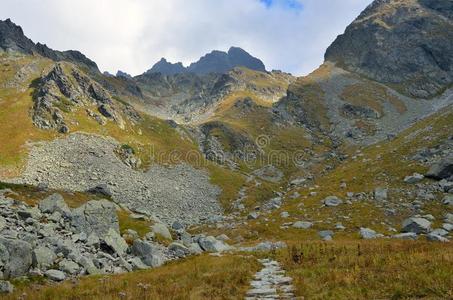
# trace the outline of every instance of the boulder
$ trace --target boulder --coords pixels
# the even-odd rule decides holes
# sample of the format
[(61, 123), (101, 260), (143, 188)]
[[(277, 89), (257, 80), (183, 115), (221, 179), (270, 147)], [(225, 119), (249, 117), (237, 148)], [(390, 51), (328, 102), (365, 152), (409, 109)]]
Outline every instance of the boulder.
[(340, 205), (344, 202), (341, 199), (335, 196), (327, 196), (323, 201), (324, 205), (328, 207), (335, 207)]
[(423, 175), (418, 173), (414, 173), (413, 175), (407, 176), (404, 178), (404, 182), (410, 184), (414, 184), (420, 182), (424, 179), (424, 177)]
[(446, 213), (444, 219), (445, 222), (448, 223), (453, 224), (453, 214), (451, 213)]
[(107, 200), (100, 200), (98, 201), (94, 200), (89, 202), (74, 210), (72, 216), (71, 224), (73, 227), (75, 233), (79, 233), (84, 232), (88, 235), (94, 232), (99, 236), (104, 236), (111, 229), (119, 233), (119, 224), (115, 205), (111, 202)]
[(69, 274), (73, 275), (77, 274), (80, 270), (80, 266), (76, 263), (70, 260), (64, 259), (59, 264), (59, 270)]
[(71, 211), (70, 209), (64, 200), (64, 198), (59, 194), (55, 193), (40, 201), (38, 205), (39, 208), (42, 213), (47, 213), (52, 214), (55, 212), (59, 212), (62, 216), (69, 217), (71, 216)]
[(299, 221), (295, 222), (292, 226), (293, 228), (300, 229), (308, 229), (312, 227), (313, 225), (313, 223), (305, 221)]
[(453, 155), (450, 154), (450, 155), (444, 158), (438, 162), (432, 165), (429, 170), (426, 174), (426, 177), (431, 178), (438, 180), (444, 179), (448, 179), (453, 177)]
[(198, 242), (199, 246), (205, 251), (210, 252), (222, 252), (226, 251), (231, 250), (231, 247), (223, 242), (216, 239), (212, 236), (207, 236), (209, 237), (201, 237)]
[(0, 294), (9, 294), (14, 292), (14, 286), (8, 281), (0, 280)]
[(173, 230), (177, 231), (180, 230), (184, 230), (184, 225), (178, 221), (174, 221), (172, 224), (172, 226), (171, 226)]
[(115, 253), (121, 256), (125, 254), (128, 248), (128, 245), (124, 239), (120, 236), (118, 232), (111, 228), (110, 228), (106, 235), (102, 238), (101, 244), (101, 248), (103, 248), (108, 253)]
[(186, 256), (186, 255), (190, 254), (190, 250), (185, 246), (179, 243), (175, 242), (174, 242), (170, 244), (168, 248), (174, 255), (181, 258)]
[(444, 197), (442, 202), (444, 205), (453, 206), (453, 195), (448, 195)]
[(60, 270), (56, 270), (52, 269), (53, 270), (49, 270), (44, 273), (45, 277), (53, 281), (58, 281), (56, 282), (62, 281), (66, 279), (66, 275), (61, 271)]
[(445, 223), (443, 225), (442, 223), (442, 228), (447, 231), (449, 231), (447, 232), (453, 231), (453, 224)]
[(202, 250), (198, 243), (193, 243), (188, 246), (188, 247), (190, 254), (192, 254), (197, 255), (202, 253), (203, 252), (203, 248)]
[(163, 264), (163, 258), (161, 254), (155, 246), (148, 242), (140, 240), (135, 240), (131, 248), (131, 253), (139, 257), (145, 265), (152, 267), (157, 267)]
[(139, 257), (135, 257), (131, 259), (130, 262), (131, 265), (133, 270), (142, 270), (149, 269), (149, 266), (145, 265)]
[(0, 258), (3, 262), (4, 276), (6, 278), (13, 278), (26, 275), (32, 264), (32, 249), (31, 245), (27, 242), (15, 239), (9, 239), (0, 237), (0, 252), (3, 252), (1, 258)]
[(42, 215), (39, 209), (34, 207), (26, 207), (28, 208), (23, 208), (17, 211), (18, 216), (23, 220), (30, 218), (37, 220), (41, 218), (42, 216)]
[(360, 228), (359, 235), (360, 235), (362, 239), (374, 239), (384, 236), (381, 234), (375, 233), (377, 232), (373, 230), (368, 228)]
[(418, 236), (417, 235), (416, 233), (412, 232), (406, 232), (408, 233), (403, 233), (397, 234), (392, 236), (392, 238), (396, 239), (411, 240), (416, 240)]
[(430, 232), (430, 234), (442, 236), (445, 236), (449, 234), (449, 231), (446, 230), (442, 228), (437, 228), (439, 229), (435, 229)]
[(280, 216), (282, 218), (287, 218), (291, 215), (287, 212), (285, 211), (281, 213)]
[(165, 224), (161, 223), (157, 223), (151, 226), (152, 233), (153, 231), (155, 234), (160, 236), (168, 240), (172, 240), (172, 236), (169, 230)]
[(46, 270), (51, 266), (52, 266), (54, 262), (57, 257), (53, 250), (49, 248), (44, 246), (41, 246), (33, 250), (32, 255), (32, 266), (41, 270)]
[(428, 241), (439, 242), (448, 242), (450, 241), (446, 238), (442, 236), (431, 233), (430, 233), (426, 236)]
[(374, 191), (374, 199), (377, 201), (386, 201), (388, 198), (388, 189), (386, 188), (380, 187), (376, 187)]
[(334, 232), (330, 230), (322, 230), (324, 231), (319, 231), (318, 234), (323, 240), (331, 240), (334, 234)]
[(418, 234), (423, 233), (427, 233), (430, 231), (431, 227), (431, 222), (426, 219), (417, 217), (413, 217), (407, 219), (403, 221), (402, 226), (402, 231), (405, 232), (410, 232)]

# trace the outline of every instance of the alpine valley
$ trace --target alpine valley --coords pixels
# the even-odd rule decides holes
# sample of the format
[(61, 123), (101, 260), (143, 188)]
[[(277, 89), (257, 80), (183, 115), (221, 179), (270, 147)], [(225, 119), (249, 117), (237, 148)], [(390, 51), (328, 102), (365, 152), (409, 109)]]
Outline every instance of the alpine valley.
[(374, 0), (326, 50), (324, 64), (307, 76), (297, 77), (282, 71), (267, 71), (264, 63), (241, 48), (232, 47), (226, 52), (213, 50), (188, 66), (162, 59), (141, 75), (101, 73), (96, 63), (78, 51), (58, 51), (29, 39), (20, 27), (8, 19), (0, 22), (0, 299), (449, 299), (453, 298), (453, 97), (453, 2), (449, 0)]

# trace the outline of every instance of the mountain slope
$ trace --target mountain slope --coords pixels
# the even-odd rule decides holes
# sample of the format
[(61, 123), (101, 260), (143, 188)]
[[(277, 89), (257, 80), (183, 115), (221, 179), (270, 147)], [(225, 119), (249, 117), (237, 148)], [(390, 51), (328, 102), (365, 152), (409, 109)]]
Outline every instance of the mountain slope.
[(405, 94), (413, 97), (422, 98), (432, 97), (438, 95), (450, 87), (453, 80), (453, 46), (451, 42), (453, 38), (453, 3), (449, 0), (382, 0), (373, 2), (352, 24), (348, 26), (344, 34), (339, 36), (327, 50), (325, 56), (326, 61), (334, 62), (338, 66), (383, 83), (388, 84)]

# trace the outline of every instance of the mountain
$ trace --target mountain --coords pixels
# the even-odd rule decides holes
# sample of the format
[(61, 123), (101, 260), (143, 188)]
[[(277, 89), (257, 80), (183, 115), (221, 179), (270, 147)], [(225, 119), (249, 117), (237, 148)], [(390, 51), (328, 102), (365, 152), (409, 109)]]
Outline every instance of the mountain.
[(237, 47), (231, 47), (228, 52), (218, 51), (216, 50), (200, 58), (198, 61), (191, 64), (186, 68), (180, 63), (175, 63), (175, 64), (168, 62), (164, 57), (150, 69), (145, 73), (160, 73), (166, 75), (171, 75), (183, 73), (192, 73), (200, 75), (211, 73), (219, 73), (223, 74), (227, 73), (236, 67), (245, 67), (249, 69), (262, 72), (266, 71), (265, 66), (261, 60), (250, 55), (249, 53), (242, 49)]
[(164, 58), (161, 59), (161, 60), (154, 65), (151, 69), (146, 72), (147, 74), (156, 73), (160, 73), (164, 75), (171, 75), (183, 73), (187, 71), (185, 67), (180, 62), (174, 64), (169, 62)]
[(325, 55), (325, 59), (347, 70), (390, 85), (407, 95), (419, 98), (426, 98), (438, 95), (451, 86), (453, 79), (453, 15), (453, 2), (449, 0), (414, 0), (408, 1), (378, 0), (368, 6), (352, 24), (348, 26), (344, 34), (340, 35), (328, 49)]
[(46, 46), (45, 44), (35, 43), (24, 35), (22, 28), (14, 23), (9, 19), (4, 21), (0, 20), (0, 49), (7, 52), (17, 52), (30, 55), (37, 54), (55, 61), (67, 61), (82, 65), (95, 72), (100, 73), (97, 64), (78, 51), (71, 50), (65, 51), (59, 51), (53, 50)]
[[(450, 1), (406, 0), (376, 0), (328, 48), (324, 63), (310, 74), (299, 78), (280, 71), (266, 72), (263, 64), (239, 48), (209, 53), (187, 68), (162, 60), (149, 72), (133, 77), (120, 71), (115, 76), (94, 71), (80, 52), (60, 52), (32, 42), (9, 20), (0, 23), (0, 230), (0, 298), (17, 299), (32, 294), (34, 299), (142, 299), (145, 294), (151, 299), (258, 299), (264, 298), (281, 299), (446, 299), (452, 294), (453, 236), (453, 92), (450, 71), (450, 22), (453, 11)], [(101, 281), (84, 276), (102, 274)]]

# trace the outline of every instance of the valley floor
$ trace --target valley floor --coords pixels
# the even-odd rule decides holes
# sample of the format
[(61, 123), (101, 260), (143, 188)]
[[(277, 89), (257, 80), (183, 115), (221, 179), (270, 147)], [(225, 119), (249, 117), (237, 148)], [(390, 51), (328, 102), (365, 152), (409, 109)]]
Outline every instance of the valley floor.
[(257, 258), (271, 257), (280, 262), (287, 273), (294, 281), (295, 293), (298, 299), (451, 299), (453, 295), (453, 244), (449, 244), (403, 241), (347, 241), (345, 242), (303, 242), (273, 253), (231, 254), (216, 256), (205, 255), (177, 261), (155, 269), (119, 275), (86, 277), (54, 285), (45, 284), (41, 282), (16, 282), (17, 289), (14, 293), (1, 299), (53, 299), (224, 299), (244, 299), (249, 288), (254, 274), (262, 268)]

